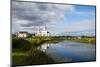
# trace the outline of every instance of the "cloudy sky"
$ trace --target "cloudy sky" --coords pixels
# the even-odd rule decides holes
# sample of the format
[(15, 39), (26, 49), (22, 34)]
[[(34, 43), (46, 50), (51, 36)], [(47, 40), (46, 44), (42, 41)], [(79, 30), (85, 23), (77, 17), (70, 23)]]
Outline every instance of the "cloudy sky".
[(33, 33), (37, 31), (38, 30), (38, 26), (42, 26), (46, 25), (48, 29), (49, 32), (53, 35), (91, 35), (91, 36), (95, 35), (95, 6), (90, 6), (70, 5), (58, 4), (42, 3), (26, 2), (21, 2), (13, 1), (12, 4), (12, 33), (18, 32), (21, 31), (26, 31), (30, 33)]

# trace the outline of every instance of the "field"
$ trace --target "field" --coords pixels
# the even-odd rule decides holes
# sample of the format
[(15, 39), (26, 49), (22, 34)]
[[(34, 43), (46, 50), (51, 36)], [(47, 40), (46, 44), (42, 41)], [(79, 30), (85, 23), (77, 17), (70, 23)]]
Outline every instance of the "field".
[(83, 38), (77, 39), (79, 38), (75, 39), (77, 38), (70, 38), (72, 39), (67, 39), (65, 40), (73, 41), (77, 42), (84, 43), (96, 44), (96, 39), (94, 38)]

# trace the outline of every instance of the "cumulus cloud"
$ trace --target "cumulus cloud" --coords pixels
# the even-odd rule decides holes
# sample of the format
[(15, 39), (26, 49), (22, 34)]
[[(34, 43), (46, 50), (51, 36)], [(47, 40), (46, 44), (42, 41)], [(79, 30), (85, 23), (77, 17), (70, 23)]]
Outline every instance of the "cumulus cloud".
[(47, 24), (45, 25), (54, 24), (58, 22), (61, 21), (65, 20), (64, 19), (64, 15), (65, 11), (69, 11), (69, 12), (73, 10), (73, 6), (71, 5), (66, 5), (68, 6), (64, 5), (54, 4), (50, 4), (36, 3), (25, 2), (21, 2), (13, 1), (12, 4), (12, 23), (16, 25), (18, 25), (16, 26), (20, 28), (24, 27), (29, 28), (35, 26), (39, 26), (43, 25)]
[[(94, 33), (95, 29), (95, 14), (94, 12), (86, 11), (78, 11), (77, 8), (76, 10), (74, 5), (69, 5), (57, 4), (43, 3), (27, 2), (12, 1), (12, 32), (25, 31), (32, 32), (36, 32), (38, 30), (39, 26), (42, 26), (47, 25), (48, 28), (50, 32), (52, 32), (54, 34), (61, 34), (62, 36), (63, 32), (65, 35), (67, 31), (68, 35), (70, 32), (74, 34), (76, 33), (74, 32), (78, 32), (79, 34), (83, 33), (82, 34), (88, 33), (86, 34), (91, 33), (95, 34)], [(78, 18), (76, 18), (74, 22), (73, 17), (73, 16), (77, 17), (75, 16), (79, 17), (86, 16), (81, 19), (83, 20), (78, 20)], [(91, 17), (90, 19), (86, 18), (88, 16), (93, 16), (91, 20)], [(70, 15), (71, 15), (71, 19), (69, 20), (67, 19), (69, 16)], [(73, 20), (72, 24), (69, 22), (71, 22), (70, 20)], [(63, 26), (59, 26), (59, 24), (65, 25)]]

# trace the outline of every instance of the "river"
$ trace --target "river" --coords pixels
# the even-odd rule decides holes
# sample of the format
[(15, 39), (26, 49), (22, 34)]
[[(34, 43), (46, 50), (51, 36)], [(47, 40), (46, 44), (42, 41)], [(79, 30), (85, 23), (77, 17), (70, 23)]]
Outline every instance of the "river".
[(96, 45), (94, 44), (80, 43), (76, 42), (66, 41), (65, 42), (53, 43), (46, 43), (38, 47), (38, 49), (39, 49), (44, 52), (52, 58), (53, 58), (56, 63), (71, 62), (78, 62), (91, 61), (95, 61), (96, 59)]

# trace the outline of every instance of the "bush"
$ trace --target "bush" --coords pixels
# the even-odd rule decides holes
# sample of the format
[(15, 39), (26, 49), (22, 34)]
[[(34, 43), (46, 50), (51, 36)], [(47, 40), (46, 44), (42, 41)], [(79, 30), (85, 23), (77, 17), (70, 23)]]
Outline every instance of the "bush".
[(17, 38), (16, 39), (12, 39), (12, 48), (15, 49), (28, 50), (30, 49), (32, 45), (30, 44), (31, 43), (26, 40)]

